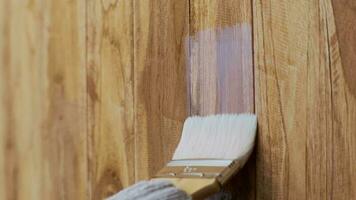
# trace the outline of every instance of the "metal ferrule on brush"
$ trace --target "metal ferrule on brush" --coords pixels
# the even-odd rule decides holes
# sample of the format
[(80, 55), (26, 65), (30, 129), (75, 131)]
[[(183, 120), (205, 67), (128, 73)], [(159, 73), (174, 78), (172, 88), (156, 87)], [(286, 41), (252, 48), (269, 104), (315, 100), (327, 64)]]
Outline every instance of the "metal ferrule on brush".
[(179, 189), (183, 190), (196, 199), (202, 199), (215, 192), (219, 191), (228, 180), (242, 168), (252, 151), (257, 127), (257, 119), (255, 115), (249, 114), (233, 115), (219, 115), (200, 117), (196, 116), (190, 117), (185, 121), (181, 138), (172, 159), (163, 169), (159, 171), (155, 178), (169, 180)]
[(214, 178), (222, 185), (242, 167), (244, 163), (241, 159), (237, 160), (210, 159), (184, 159), (180, 160), (173, 160), (168, 163), (164, 168), (160, 170), (156, 176), (156, 178)]

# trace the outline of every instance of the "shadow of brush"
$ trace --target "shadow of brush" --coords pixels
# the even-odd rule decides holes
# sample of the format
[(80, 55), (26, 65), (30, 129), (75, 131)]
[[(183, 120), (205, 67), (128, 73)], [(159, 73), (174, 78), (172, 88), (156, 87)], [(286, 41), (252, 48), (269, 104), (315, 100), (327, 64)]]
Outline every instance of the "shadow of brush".
[(250, 200), (255, 199), (255, 192), (256, 164), (256, 149), (254, 149), (254, 150), (245, 166), (235, 175), (228, 182), (222, 189), (220, 192), (213, 195), (206, 199), (207, 200)]

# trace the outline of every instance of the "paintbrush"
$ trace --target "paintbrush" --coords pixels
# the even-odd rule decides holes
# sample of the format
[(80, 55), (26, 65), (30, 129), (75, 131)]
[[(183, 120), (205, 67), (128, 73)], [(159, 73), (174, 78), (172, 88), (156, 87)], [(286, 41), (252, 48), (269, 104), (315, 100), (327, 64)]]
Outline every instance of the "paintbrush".
[(255, 115), (251, 114), (224, 114), (220, 115), (214, 115), (202, 117), (197, 116), (189, 117), (184, 123), (182, 136), (171, 161), (167, 163), (165, 167), (158, 172), (154, 179), (162, 179), (171, 181), (177, 188), (184, 191), (194, 199), (202, 199), (219, 191), (226, 182), (243, 167), (247, 160), (253, 149), (256, 134), (257, 124), (257, 119)]

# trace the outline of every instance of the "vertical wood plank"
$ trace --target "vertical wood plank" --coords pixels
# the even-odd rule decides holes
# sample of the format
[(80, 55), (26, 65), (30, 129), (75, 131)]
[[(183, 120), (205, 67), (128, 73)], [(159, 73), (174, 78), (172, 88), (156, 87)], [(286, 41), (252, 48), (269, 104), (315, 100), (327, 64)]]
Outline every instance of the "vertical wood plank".
[[(333, 149), (332, 156), (334, 162), (332, 166), (332, 188), (330, 196), (334, 199), (356, 199), (356, 155), (355, 157), (356, 149), (356, 123), (356, 98), (355, 87), (350, 85), (355, 82), (350, 81), (350, 77), (355, 77), (356, 71), (349, 68), (351, 66), (347, 65), (343, 66), (341, 59), (339, 41), (336, 30), (335, 21), (331, 0), (323, 1), (326, 12), (329, 51), (330, 67), (331, 71), (330, 75), (332, 90), (332, 115), (333, 119), (332, 128), (333, 133), (332, 142)], [(350, 75), (344, 75), (348, 73)]]
[[(306, 182), (304, 190), (305, 194), (298, 193), (292, 194), (293, 199), (297, 197), (296, 195), (303, 195), (307, 199), (326, 199), (331, 198), (330, 193), (330, 186), (332, 171), (332, 166), (330, 161), (332, 161), (331, 150), (328, 146), (332, 145), (332, 125), (333, 121), (330, 114), (332, 111), (332, 102), (330, 98), (332, 94), (332, 87), (330, 81), (330, 63), (328, 53), (329, 46), (327, 41), (328, 39), (326, 12), (325, 7), (320, 1), (313, 1), (310, 7), (311, 13), (308, 19), (308, 33), (307, 60), (304, 64), (307, 69), (307, 83), (306, 85), (307, 89), (306, 98), (307, 102), (305, 103), (307, 116), (306, 121), (301, 125), (306, 127), (306, 137), (304, 143), (299, 144), (299, 148), (305, 145), (305, 171), (304, 173)], [(296, 154), (292, 152), (289, 156), (294, 157)], [(297, 173), (291, 170), (289, 173)], [(289, 181), (293, 182), (293, 178)], [(296, 131), (298, 131), (296, 126)]]
[(41, 128), (45, 113), (42, 109), (45, 108), (46, 99), (42, 98), (46, 89), (42, 82), (46, 77), (46, 67), (41, 56), (46, 56), (43, 45), (44, 29), (44, 23), (38, 19), (44, 16), (40, 2), (34, 2), (29, 8), (29, 1), (1, 1), (0, 5), (1, 13), (0, 22), (1, 26), (0, 53), (0, 114), (0, 139), (1, 143), (0, 148), (0, 163), (1, 167), (0, 176), (0, 184), (1, 190), (0, 199), (37, 199), (41, 198), (41, 193), (42, 179), (44, 166), (41, 162), (43, 158), (41, 155)]
[(194, 0), (190, 2), (191, 11), (190, 22), (190, 44), (191, 48), (190, 65), (191, 114), (199, 114), (203, 115), (221, 113), (229, 113), (254, 112), (253, 82), (252, 49), (252, 14), (250, 1), (246, 0), (238, 1)]
[[(254, 112), (254, 94), (253, 71), (252, 40), (252, 12), (251, 1), (247, 0), (237, 1), (230, 0), (226, 1), (208, 0), (192, 0), (190, 3), (190, 48), (189, 83), (191, 115), (204, 115), (222, 113), (231, 113)], [(244, 169), (226, 186), (226, 190), (230, 192), (234, 199), (255, 199), (255, 166), (254, 155)]]
[[(6, 112), (6, 100), (5, 96), (7, 92), (6, 90), (7, 86), (3, 75), (1, 75), (0, 86), (0, 110), (3, 112), (0, 112), (0, 199), (6, 199), (6, 192), (5, 194), (6, 188), (6, 174), (5, 170), (6, 166), (6, 158), (5, 154), (6, 150), (6, 131), (8, 122), (7, 121), (7, 117), (8, 112)], [(5, 12), (8, 8), (8, 3), (5, 1), (0, 1), (0, 40), (0, 70), (2, 70), (4, 75), (5, 70), (8, 66), (6, 68), (7, 63), (5, 53), (8, 49), (8, 43), (7, 43), (9, 35), (8, 30), (9, 15)]]
[[(305, 1), (292, 2), (288, 0), (280, 1), (264, 1), (254, 0), (254, 9), (255, 76), (256, 94), (256, 110), (259, 120), (259, 134), (257, 158), (257, 195), (257, 199), (286, 199), (298, 197), (305, 198), (306, 171), (306, 150), (305, 143), (307, 135), (307, 114), (306, 96), (308, 80), (307, 64), (308, 64), (307, 48), (309, 21), (307, 13), (319, 11), (318, 7)], [(321, 116), (327, 114), (321, 111)], [(319, 67), (324, 70), (325, 65)], [(320, 66), (316, 65), (314, 69)]]
[(43, 140), (43, 144), (42, 152), (44, 157), (42, 161), (45, 166), (44, 173), (46, 173), (43, 189), (44, 192), (43, 199), (87, 199), (87, 133), (86, 102), (85, 55), (85, 18), (86, 14), (85, 5), (85, 0), (53, 1), (42, 2), (46, 15), (44, 19), (47, 23), (46, 30), (48, 30), (48, 43), (46, 44), (48, 55), (46, 62), (47, 72), (47, 95), (46, 99), (47, 103), (47, 114), (44, 126), (45, 130), (42, 135)]
[(355, 173), (353, 151), (355, 126), (350, 122), (355, 120), (355, 97), (348, 88), (341, 66), (337, 39), (334, 28), (332, 10), (330, 1), (292, 1), (288, 0), (278, 1), (272, 0), (266, 1), (254, 0), (254, 35), (256, 102), (256, 109), (259, 120), (259, 135), (257, 157), (257, 188), (256, 199), (354, 199), (353, 189)]
[(1, 1), (1, 61), (1, 87), (0, 107), (2, 115), (0, 119), (1, 139), (1, 159), (5, 165), (1, 175), (2, 199), (86, 199), (87, 193), (86, 116), (85, 95), (86, 91), (85, 76), (85, 42), (85, 12), (83, 0), (63, 1), (16, 1)]
[(88, 65), (87, 80), (89, 128), (88, 132), (90, 157), (89, 158), (89, 170), (91, 199), (102, 199), (119, 190), (132, 184), (135, 178), (134, 170), (135, 166), (134, 129), (134, 112), (133, 108), (134, 104), (133, 88), (134, 84), (133, 57), (133, 2), (130, 0), (113, 1), (109, 0), (100, 1), (96, 0), (89, 0), (87, 7), (88, 11), (87, 20), (88, 35), (87, 48), (88, 55), (87, 59)]
[[(335, 18), (335, 22), (331, 19), (330, 23), (335, 23), (336, 27), (332, 24), (332, 31), (336, 31), (339, 45), (334, 47), (337, 55), (338, 54), (342, 57), (337, 59), (341, 59), (342, 70), (340, 67), (340, 60), (338, 66), (339, 75), (341, 72), (345, 81), (342, 88), (345, 92), (344, 94), (340, 94), (335, 97), (341, 97), (344, 103), (350, 104), (349, 101), (354, 102), (356, 97), (356, 39), (356, 1), (348, 0), (339, 1), (333, 0), (332, 4)], [(346, 142), (349, 156), (351, 156), (349, 165), (351, 168), (346, 170), (351, 172), (349, 187), (351, 197), (356, 199), (356, 154), (356, 134), (354, 133), (355, 127), (351, 120), (355, 120), (355, 106), (347, 106), (348, 118), (343, 120), (341, 126), (347, 126), (344, 134), (349, 135), (344, 139), (348, 140)], [(333, 77), (337, 80), (337, 75)], [(339, 54), (337, 48), (341, 49), (340, 50)], [(331, 39), (335, 39), (335, 35)]]
[(337, 32), (342, 63), (346, 81), (351, 92), (356, 96), (356, 78), (354, 78), (356, 73), (356, 36), (355, 38), (356, 30), (356, 1), (352, 0), (332, 0), (336, 26)]
[(142, 179), (147, 178), (157, 172), (171, 158), (180, 137), (183, 122), (187, 116), (186, 67), (188, 52), (187, 46), (188, 22), (188, 0), (179, 1), (169, 0), (165, 1), (157, 0), (135, 0), (134, 3), (134, 53), (135, 71), (134, 75), (135, 85), (134, 91), (135, 97), (135, 124), (136, 148), (135, 152), (136, 168), (136, 179)]

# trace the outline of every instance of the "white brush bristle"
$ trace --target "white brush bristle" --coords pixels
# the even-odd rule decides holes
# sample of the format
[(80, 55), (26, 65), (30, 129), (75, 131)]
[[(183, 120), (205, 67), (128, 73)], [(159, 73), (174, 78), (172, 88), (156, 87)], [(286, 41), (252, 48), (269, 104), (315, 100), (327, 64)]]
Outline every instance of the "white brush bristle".
[(187, 119), (184, 124), (182, 136), (172, 160), (187, 159), (239, 159), (249, 153), (253, 148), (257, 126), (257, 119), (255, 115), (251, 114), (224, 114), (222, 115), (214, 115), (203, 117), (194, 116)]

